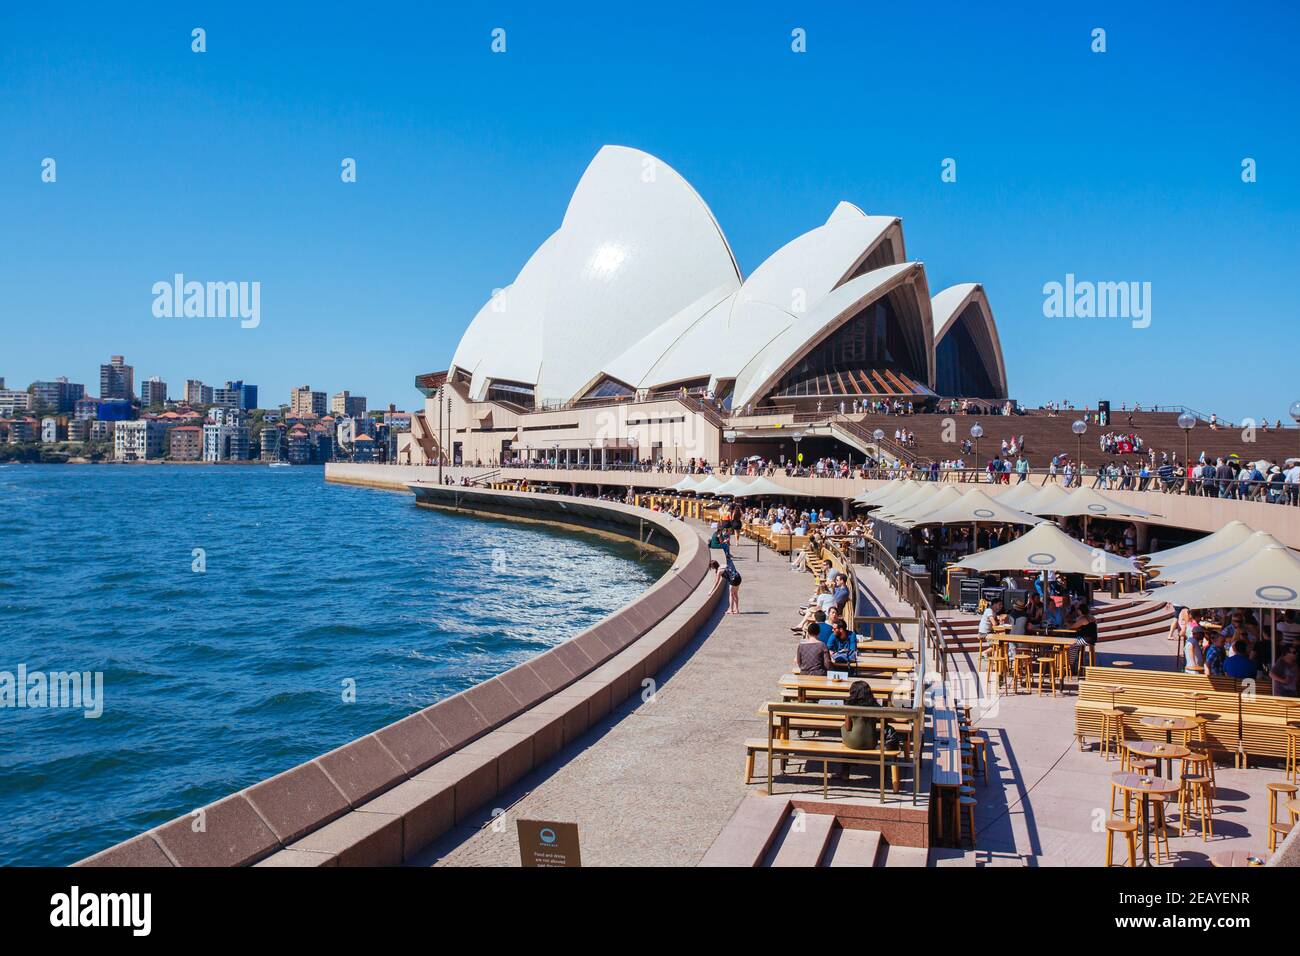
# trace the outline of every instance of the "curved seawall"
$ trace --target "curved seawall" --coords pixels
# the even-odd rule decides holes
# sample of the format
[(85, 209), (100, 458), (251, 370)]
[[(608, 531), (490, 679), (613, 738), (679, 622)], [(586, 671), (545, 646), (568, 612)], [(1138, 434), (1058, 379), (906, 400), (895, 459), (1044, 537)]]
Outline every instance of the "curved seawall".
[[(622, 504), (562, 496), (419, 484), (412, 487), (419, 505), (514, 519), (561, 524), (638, 540), (676, 555), (670, 569), (638, 598), (571, 639), (506, 672), (330, 752), (77, 863), (92, 866), (389, 865), (408, 859), (554, 754), (633, 693), (687, 643), (711, 613), (720, 593), (707, 574), (708, 551), (696, 532), (680, 522)], [(327, 479), (391, 488), (393, 483), (327, 473)]]

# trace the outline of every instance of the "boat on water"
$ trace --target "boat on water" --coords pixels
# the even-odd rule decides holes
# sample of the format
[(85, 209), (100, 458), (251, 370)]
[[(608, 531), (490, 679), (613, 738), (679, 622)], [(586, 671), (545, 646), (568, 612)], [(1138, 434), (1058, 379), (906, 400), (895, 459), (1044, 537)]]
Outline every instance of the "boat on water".
[(268, 465), (268, 467), (273, 468), (286, 468), (291, 467), (290, 463), (286, 462), (273, 462)]

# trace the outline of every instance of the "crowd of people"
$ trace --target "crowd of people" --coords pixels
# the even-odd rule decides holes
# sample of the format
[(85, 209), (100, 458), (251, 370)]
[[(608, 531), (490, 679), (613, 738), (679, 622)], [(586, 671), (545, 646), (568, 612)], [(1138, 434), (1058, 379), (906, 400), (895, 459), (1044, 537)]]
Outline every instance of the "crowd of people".
[[(1180, 643), (1183, 670), (1187, 673), (1232, 677), (1241, 680), (1269, 679), (1275, 695), (1297, 697), (1297, 652), (1295, 640), (1287, 639), (1280, 648), (1276, 660), (1271, 660), (1272, 646), (1270, 637), (1265, 635), (1253, 610), (1240, 608), (1203, 611), (1183, 607), (1170, 627), (1169, 640)], [(1293, 632), (1300, 627), (1295, 621), (1295, 612), (1289, 612), (1280, 624)]]

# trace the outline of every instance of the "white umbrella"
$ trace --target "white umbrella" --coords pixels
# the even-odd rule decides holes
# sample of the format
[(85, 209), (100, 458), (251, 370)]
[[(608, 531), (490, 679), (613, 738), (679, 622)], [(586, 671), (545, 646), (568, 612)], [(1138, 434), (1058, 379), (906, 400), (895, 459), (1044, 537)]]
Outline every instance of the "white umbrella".
[(711, 493), (718, 496), (735, 496), (745, 491), (748, 487), (750, 483), (739, 476), (735, 476), (712, 490)]
[(1238, 520), (1233, 520), (1211, 534), (1191, 543), (1146, 555), (1151, 566), (1158, 567), (1193, 560), (1220, 553), (1244, 541), (1254, 533), (1254, 529)]
[(1135, 506), (1129, 506), (1107, 497), (1090, 487), (1080, 487), (1068, 493), (1057, 503), (1046, 503), (1044, 499), (1035, 499), (1030, 509), (1035, 514), (1062, 517), (1071, 517), (1078, 516), (1108, 518), (1149, 518), (1153, 514)]
[(1027, 481), (1014, 484), (995, 496), (997, 501), (1020, 510), (1025, 510), (1024, 506), (1026, 502), (1038, 494), (1040, 488)]
[(1243, 561), (1264, 548), (1281, 544), (1268, 532), (1257, 531), (1234, 546), (1216, 554), (1212, 554), (1186, 561), (1163, 565), (1152, 569), (1151, 574), (1162, 582), (1179, 582), (1193, 580), (1226, 569)]
[(909, 479), (894, 479), (884, 485), (871, 491), (863, 493), (854, 499), (854, 504), (865, 507), (878, 506), (883, 506), (896, 497), (915, 488), (918, 483), (914, 482)]
[(726, 484), (715, 475), (710, 474), (704, 478), (705, 479), (692, 489), (698, 495), (707, 495), (712, 494), (719, 488)]
[(792, 496), (799, 494), (783, 487), (765, 476), (761, 476), (748, 482), (745, 488), (733, 493), (737, 497), (768, 496)]
[(1098, 549), (1091, 548), (1068, 535), (1051, 522), (1043, 522), (1017, 539), (999, 547), (963, 558), (956, 565), (981, 572), (994, 571), (1031, 570), (1035, 572), (1052, 571), (1063, 573), (1106, 575), (1136, 573), (1137, 569), (1133, 561)]
[(1017, 508), (1028, 513), (1051, 515), (1055, 514), (1054, 508), (1062, 506), (1064, 501), (1069, 498), (1069, 492), (1060, 485), (1055, 483), (1049, 483), (1038, 488), (1033, 496), (1024, 498), (1014, 504)]
[(1025, 525), (1038, 525), (1043, 519), (1002, 504), (980, 490), (972, 490), (946, 506), (927, 514), (915, 523), (923, 525), (940, 524), (1003, 523)]
[(910, 526), (920, 523), (925, 523), (926, 517), (942, 508), (949, 506), (962, 497), (962, 493), (955, 485), (947, 484), (940, 491), (923, 501), (911, 507), (894, 512), (882, 519), (893, 524), (903, 526)]
[(703, 480), (702, 476), (694, 475), (689, 475), (684, 477), (667, 489), (681, 492), (696, 491)]
[(938, 483), (922, 482), (916, 482), (907, 494), (896, 497), (872, 516), (888, 520), (891, 515), (900, 513), (931, 499), (938, 493), (939, 487)]
[(1241, 562), (1212, 571), (1206, 575), (1154, 590), (1143, 596), (1144, 600), (1167, 602), (1175, 605), (1196, 608), (1271, 608), (1277, 610), (1300, 610), (1300, 557), (1279, 543), (1258, 550)]

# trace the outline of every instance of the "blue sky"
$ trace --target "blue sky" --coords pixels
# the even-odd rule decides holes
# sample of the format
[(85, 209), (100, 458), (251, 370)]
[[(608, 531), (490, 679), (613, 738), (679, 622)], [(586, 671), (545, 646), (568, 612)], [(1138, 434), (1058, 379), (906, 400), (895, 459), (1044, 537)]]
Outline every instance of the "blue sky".
[[(6, 5), (0, 19), (0, 372), (10, 387), (65, 374), (97, 391), (97, 364), (124, 353), (140, 379), (160, 374), (177, 392), (186, 378), (256, 382), (264, 405), (287, 400), (291, 385), (366, 394), (373, 405), (414, 406), (413, 375), (445, 367), (468, 320), (556, 226), (584, 166), (605, 142), (639, 147), (673, 165), (713, 208), (746, 275), (787, 240), (823, 221), (839, 199), (903, 219), (909, 257), (925, 261), (932, 293), (958, 281), (983, 281), (998, 319), (1013, 394), (1029, 404), (1056, 399), (1182, 403), (1229, 417), (1283, 417), (1300, 394), (1293, 372), (1300, 342), (1294, 291), (1300, 248), (1297, 15), (1294, 4), (917, 3), (649, 4), (321, 6), (225, 3)], [(226, 319), (155, 319), (150, 286), (178, 272), (197, 279), (260, 281), (262, 322), (255, 330)], [(1151, 282), (1152, 325), (1138, 330), (1122, 319), (1045, 319), (1042, 286), (1069, 273), (1086, 280)], [(358, 182), (340, 183), (341, 158), (357, 159)], [(207, 53), (190, 52), (191, 28), (207, 29)], [(506, 29), (507, 53), (489, 52), (492, 28)], [(40, 182), (42, 158), (56, 158), (57, 183)], [(1107, 53), (1090, 52), (1092, 28), (1107, 30)], [(1241, 182), (1242, 158), (1258, 161), (1258, 182)], [(790, 51), (793, 28), (807, 30), (807, 53)], [(941, 161), (957, 160), (957, 182), (941, 183)]]

